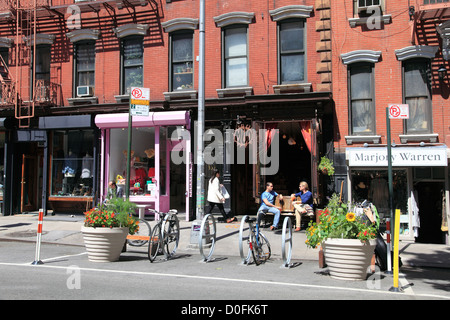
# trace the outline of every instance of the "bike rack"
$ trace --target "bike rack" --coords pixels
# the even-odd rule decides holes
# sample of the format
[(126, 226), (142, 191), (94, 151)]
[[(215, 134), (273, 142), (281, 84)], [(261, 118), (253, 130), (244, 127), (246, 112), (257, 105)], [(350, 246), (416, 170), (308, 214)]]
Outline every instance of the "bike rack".
[(248, 215), (246, 215), (242, 218), (239, 231), (239, 247), (240, 255), (242, 262), (242, 264), (248, 265), (249, 260), (250, 262), (251, 251), (249, 250), (247, 255), (248, 256), (244, 257), (243, 247), (244, 249), (244, 241), (246, 245), (247, 244), (247, 240), (249, 240), (249, 236), (246, 236), (244, 239), (244, 226), (245, 226)]
[[(214, 260), (215, 259), (211, 259), (214, 249), (216, 240), (216, 222), (214, 216), (211, 214), (207, 214), (203, 219), (201, 224), (199, 240), (199, 247), (200, 253), (203, 258), (203, 262), (209, 262)], [(205, 255), (203, 251), (203, 240), (206, 239), (211, 240), (212, 244), (208, 255)], [(214, 231), (212, 234), (211, 231), (211, 224)]]
[[(292, 249), (292, 223), (289, 217), (285, 217), (283, 224), (282, 235), (282, 255), (283, 263), (282, 268), (289, 268), (293, 265), (289, 262), (291, 261)], [(287, 255), (286, 252), (286, 243), (288, 243), (287, 248)]]

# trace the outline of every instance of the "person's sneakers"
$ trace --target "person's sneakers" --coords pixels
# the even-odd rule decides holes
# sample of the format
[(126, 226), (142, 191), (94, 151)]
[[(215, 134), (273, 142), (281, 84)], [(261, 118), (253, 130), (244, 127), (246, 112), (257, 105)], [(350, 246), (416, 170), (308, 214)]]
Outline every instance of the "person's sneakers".
[(294, 228), (296, 229), (293, 231), (298, 232), (302, 229), (300, 227), (296, 227), (298, 228)]
[(274, 231), (278, 229), (277, 227), (271, 226), (270, 229), (270, 231)]

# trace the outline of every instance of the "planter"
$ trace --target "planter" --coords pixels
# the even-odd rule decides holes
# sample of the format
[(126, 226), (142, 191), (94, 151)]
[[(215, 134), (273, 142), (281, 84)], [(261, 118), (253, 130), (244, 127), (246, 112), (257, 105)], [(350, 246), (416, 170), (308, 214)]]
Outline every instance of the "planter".
[(86, 227), (82, 226), (81, 231), (83, 235), (85, 245), (88, 255), (89, 261), (96, 262), (110, 262), (118, 260), (126, 239), (129, 229), (127, 228), (100, 228)]
[(365, 243), (360, 241), (359, 239), (328, 239), (322, 242), (326, 263), (329, 269), (330, 275), (332, 278), (346, 280), (366, 280), (368, 268), (371, 264), (371, 261), (376, 244), (376, 240), (371, 240)]

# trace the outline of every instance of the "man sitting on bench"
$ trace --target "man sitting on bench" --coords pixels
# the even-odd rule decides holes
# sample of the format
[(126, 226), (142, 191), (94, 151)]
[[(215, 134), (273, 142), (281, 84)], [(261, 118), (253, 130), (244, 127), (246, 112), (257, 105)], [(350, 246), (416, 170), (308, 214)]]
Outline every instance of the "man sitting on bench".
[(295, 210), (296, 222), (296, 227), (295, 231), (300, 231), (301, 227), (301, 215), (307, 214), (309, 216), (314, 216), (312, 207), (313, 203), (312, 194), (308, 189), (308, 185), (305, 181), (301, 181), (299, 185), (300, 192), (291, 195), (291, 199), (294, 199), (296, 197), (300, 197), (301, 201), (293, 201), (293, 205)]
[[(274, 205), (275, 201), (275, 200), (278, 195), (274, 190), (273, 192), (273, 185), (270, 181), (266, 183), (266, 188), (265, 192), (262, 193), (261, 197), (262, 203), (259, 209), (258, 210), (258, 216), (260, 212), (264, 212), (265, 213), (270, 212), (274, 214), (274, 215), (273, 223), (269, 230), (273, 230), (276, 229), (279, 221), (281, 212), (281, 208)], [(281, 194), (280, 195), (280, 200), (284, 199), (283, 198)]]

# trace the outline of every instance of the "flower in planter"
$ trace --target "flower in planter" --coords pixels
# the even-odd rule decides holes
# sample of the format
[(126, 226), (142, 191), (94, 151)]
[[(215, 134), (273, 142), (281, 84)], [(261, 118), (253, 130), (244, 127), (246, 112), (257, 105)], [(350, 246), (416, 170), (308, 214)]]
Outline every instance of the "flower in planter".
[(330, 176), (334, 174), (335, 172), (334, 166), (332, 161), (326, 157), (322, 157), (320, 162), (318, 166), (318, 170), (323, 172), (323, 173), (328, 175)]
[(334, 193), (326, 208), (319, 216), (319, 222), (310, 222), (306, 234), (307, 236), (306, 245), (311, 248), (315, 248), (328, 238), (357, 239), (364, 241), (370, 240), (376, 238), (376, 223), (372, 224), (368, 218), (364, 214), (359, 216), (353, 212), (348, 210), (347, 204), (336, 201), (339, 197)]
[(102, 228), (125, 227), (129, 227), (129, 233), (133, 234), (139, 230), (139, 221), (134, 218), (131, 214), (136, 205), (128, 201), (124, 201), (123, 199), (114, 199), (114, 202), (107, 205), (102, 204), (97, 207), (95, 207), (84, 213), (85, 215), (84, 227)]

